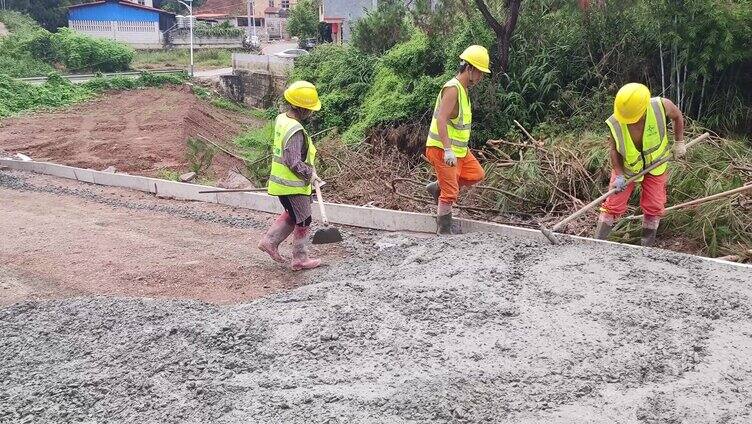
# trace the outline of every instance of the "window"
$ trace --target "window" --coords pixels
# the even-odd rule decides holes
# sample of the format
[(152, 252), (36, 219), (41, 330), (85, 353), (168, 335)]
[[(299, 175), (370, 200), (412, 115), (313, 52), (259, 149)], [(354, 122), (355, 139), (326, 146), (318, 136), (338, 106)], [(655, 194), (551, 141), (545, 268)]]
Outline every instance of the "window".
[(146, 4), (146, 0), (138, 0), (138, 4), (144, 6)]
[(274, 0), (269, 0), (269, 7), (274, 7), (275, 5), (275, 4)]
[(285, 9), (289, 9), (290, 7), (290, 0), (281, 0), (281, 8)]
[(248, 18), (246, 17), (237, 17), (237, 26), (240, 27), (247, 27), (248, 25)]

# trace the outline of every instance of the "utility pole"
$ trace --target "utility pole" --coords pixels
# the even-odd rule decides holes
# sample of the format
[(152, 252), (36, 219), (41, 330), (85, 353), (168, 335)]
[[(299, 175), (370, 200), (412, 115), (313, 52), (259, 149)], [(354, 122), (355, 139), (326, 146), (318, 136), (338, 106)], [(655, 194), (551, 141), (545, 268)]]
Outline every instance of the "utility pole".
[(188, 0), (190, 5), (185, 3), (181, 0), (176, 0), (181, 4), (185, 6), (189, 10), (190, 28), (190, 76), (193, 77), (194, 75), (194, 18), (193, 14), (192, 5), (193, 0)]
[[(247, 24), (246, 33), (249, 39), (250, 39), (251, 33), (251, 29), (252, 9), (252, 1), (254, 0), (247, 0)], [(255, 18), (253, 23), (255, 24)]]

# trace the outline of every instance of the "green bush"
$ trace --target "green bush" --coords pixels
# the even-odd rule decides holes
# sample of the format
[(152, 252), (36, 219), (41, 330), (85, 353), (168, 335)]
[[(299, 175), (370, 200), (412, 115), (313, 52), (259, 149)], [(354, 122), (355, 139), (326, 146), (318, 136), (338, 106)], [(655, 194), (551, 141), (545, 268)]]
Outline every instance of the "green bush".
[(5, 26), (8, 31), (12, 33), (17, 32), (25, 32), (35, 30), (41, 28), (39, 24), (32, 18), (30, 16), (23, 13), (11, 10), (0, 10), (0, 20)]
[(383, 0), (378, 2), (377, 8), (369, 12), (363, 17), (357, 20), (352, 27), (352, 44), (363, 53), (370, 54), (380, 54), (388, 50), (398, 43), (408, 38), (411, 31), (406, 20), (407, 10), (402, 0)]
[(62, 28), (56, 33), (51, 35), (51, 45), (57, 59), (67, 67), (70, 71), (91, 70), (110, 72), (127, 70), (134, 56), (134, 50), (128, 46), (124, 44), (102, 39), (96, 39), (66, 28)]
[(245, 32), (243, 29), (234, 27), (227, 22), (223, 22), (222, 24), (213, 26), (205, 25), (201, 24), (196, 26), (194, 29), (194, 35), (200, 37), (216, 37), (231, 38), (242, 37)]
[(343, 130), (359, 119), (361, 106), (373, 82), (374, 58), (363, 54), (351, 46), (343, 46), (328, 44), (316, 47), (310, 55), (302, 56), (296, 59), (296, 64), (290, 80), (306, 80), (316, 85), (322, 102), (322, 110), (314, 115), (314, 127), (322, 129), (333, 127), (337, 127)]

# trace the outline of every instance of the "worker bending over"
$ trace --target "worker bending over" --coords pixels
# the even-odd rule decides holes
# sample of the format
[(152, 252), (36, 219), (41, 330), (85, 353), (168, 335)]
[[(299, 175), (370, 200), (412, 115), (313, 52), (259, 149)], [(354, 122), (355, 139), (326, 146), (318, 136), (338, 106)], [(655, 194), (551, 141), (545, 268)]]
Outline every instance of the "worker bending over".
[(426, 156), (436, 172), (438, 181), (428, 184), (426, 188), (437, 203), (437, 234), (452, 234), (452, 206), (457, 200), (461, 187), (474, 185), (485, 177), (484, 171), (468, 147), (470, 137), (472, 118), (471, 104), (467, 90), (480, 82), (485, 74), (490, 73), (488, 51), (482, 46), (474, 45), (467, 48), (460, 56), (459, 73), (452, 79), (445, 83), (437, 98), (426, 145)]
[[(671, 100), (659, 97), (652, 97), (647, 86), (636, 83), (629, 83), (620, 89), (616, 96), (614, 104), (614, 113), (606, 122), (610, 130), (610, 156), (613, 169), (611, 175), (611, 186), (619, 191), (608, 197), (602, 205), (595, 236), (599, 239), (606, 239), (614, 225), (615, 220), (625, 212), (635, 183), (627, 184), (626, 180), (658, 161), (670, 155), (667, 131), (667, 117), (672, 120), (674, 133), (673, 153), (676, 158), (682, 158), (686, 151), (684, 140), (684, 124), (682, 112)], [(667, 164), (663, 164), (636, 181), (642, 186), (640, 203), (644, 216), (643, 221), (642, 246), (653, 246), (660, 220), (664, 213), (666, 200)]]
[(278, 197), (285, 210), (272, 225), (259, 243), (258, 248), (267, 253), (276, 261), (280, 263), (288, 262), (279, 254), (278, 247), (289, 235), (293, 234), (291, 269), (296, 270), (317, 268), (321, 260), (309, 258), (307, 251), (307, 245), (311, 222), (312, 184), (318, 184), (322, 182), (316, 174), (314, 166), (316, 148), (302, 124), (308, 120), (314, 111), (320, 111), (321, 105), (315, 85), (305, 81), (296, 81), (284, 91), (284, 97), (288, 105), (288, 111), (277, 116), (275, 124), (271, 171), (268, 183), (268, 194)]

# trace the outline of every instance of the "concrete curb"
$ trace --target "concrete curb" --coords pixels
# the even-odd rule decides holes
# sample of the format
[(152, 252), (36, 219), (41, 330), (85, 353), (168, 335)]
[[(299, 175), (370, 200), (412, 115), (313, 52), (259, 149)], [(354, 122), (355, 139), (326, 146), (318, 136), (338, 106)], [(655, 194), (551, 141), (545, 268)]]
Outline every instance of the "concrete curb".
[[(276, 198), (262, 193), (233, 193), (199, 194), (199, 191), (217, 189), (212, 187), (126, 174), (110, 173), (43, 162), (0, 159), (0, 165), (12, 169), (32, 172), (101, 185), (127, 188), (152, 193), (160, 197), (206, 202), (270, 213), (281, 213), (282, 208)], [(327, 213), (330, 223), (378, 230), (426, 233), (432, 233), (436, 230), (434, 215), (331, 203), (325, 203)], [(457, 219), (463, 232), (484, 232), (531, 239), (544, 242), (548, 241), (540, 231), (536, 230), (494, 223), (463, 219)], [(593, 245), (614, 244), (623, 248), (638, 249), (645, 252), (649, 249), (638, 246), (569, 235), (559, 235), (560, 238)], [(752, 269), (752, 265), (740, 264), (717, 259), (691, 255), (687, 256), (723, 265)], [(318, 208), (313, 208), (314, 218), (320, 219)]]

